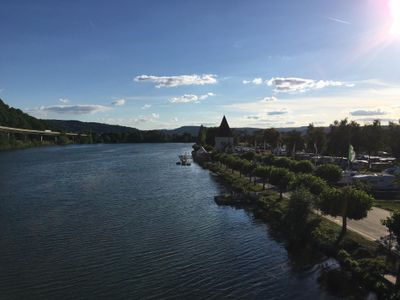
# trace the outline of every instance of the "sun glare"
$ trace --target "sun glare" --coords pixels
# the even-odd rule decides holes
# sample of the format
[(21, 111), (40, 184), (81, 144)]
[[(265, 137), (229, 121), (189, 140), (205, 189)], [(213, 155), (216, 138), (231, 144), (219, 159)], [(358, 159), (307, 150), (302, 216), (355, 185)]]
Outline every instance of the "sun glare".
[(400, 0), (390, 0), (389, 5), (392, 19), (392, 23), (390, 33), (394, 35), (400, 35)]

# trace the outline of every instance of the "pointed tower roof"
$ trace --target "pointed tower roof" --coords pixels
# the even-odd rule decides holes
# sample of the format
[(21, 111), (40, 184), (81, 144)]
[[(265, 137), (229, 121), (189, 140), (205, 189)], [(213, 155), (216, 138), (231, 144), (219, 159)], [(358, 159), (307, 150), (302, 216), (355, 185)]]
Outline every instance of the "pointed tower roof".
[(232, 132), (226, 119), (225, 115), (224, 115), (218, 130), (218, 137), (230, 137), (232, 136)]

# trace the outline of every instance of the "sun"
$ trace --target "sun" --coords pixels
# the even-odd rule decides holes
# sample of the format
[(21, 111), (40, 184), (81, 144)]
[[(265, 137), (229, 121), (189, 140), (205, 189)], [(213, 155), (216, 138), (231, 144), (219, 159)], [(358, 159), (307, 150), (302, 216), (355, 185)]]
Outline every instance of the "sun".
[(391, 16), (392, 18), (392, 24), (391, 26), (390, 33), (394, 35), (400, 35), (400, 0), (390, 0), (389, 4)]

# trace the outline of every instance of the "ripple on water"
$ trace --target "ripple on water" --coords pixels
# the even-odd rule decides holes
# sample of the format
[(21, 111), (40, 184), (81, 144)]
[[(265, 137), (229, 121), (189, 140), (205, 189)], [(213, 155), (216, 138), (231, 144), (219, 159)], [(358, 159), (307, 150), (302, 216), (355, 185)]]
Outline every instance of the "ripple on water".
[(223, 188), (208, 172), (194, 164), (190, 167), (176, 166), (177, 154), (190, 151), (190, 145), (185, 144), (107, 145), (57, 147), (0, 153), (0, 217), (2, 221), (0, 268), (0, 296), (9, 299), (78, 299), (168, 299), (187, 298), (220, 299), (224, 298), (301, 299), (330, 298), (315, 283), (320, 269), (312, 265), (297, 269), (292, 269), (285, 247), (270, 237), (266, 226), (253, 220), (245, 211), (214, 205), (213, 196), (222, 192)]

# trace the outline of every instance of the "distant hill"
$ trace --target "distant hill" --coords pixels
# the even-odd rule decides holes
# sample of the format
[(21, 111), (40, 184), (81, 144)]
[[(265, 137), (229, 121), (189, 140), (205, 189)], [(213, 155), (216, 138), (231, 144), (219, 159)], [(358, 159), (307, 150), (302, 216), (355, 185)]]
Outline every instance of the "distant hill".
[(0, 99), (0, 126), (1, 126), (30, 129), (43, 130), (47, 129), (47, 124), (43, 121), (35, 118), (23, 112), (19, 109), (17, 109), (10, 107), (6, 104)]
[[(37, 119), (21, 111), (22, 110), (10, 107), (0, 99), (0, 126), (4, 126), (20, 128), (43, 130), (47, 129), (58, 130), (66, 132), (75, 132), (79, 133), (88, 132), (103, 134), (118, 133), (133, 133), (139, 130), (135, 128), (117, 125), (112, 125), (94, 122), (86, 122), (71, 120)], [(200, 126), (184, 126), (174, 129), (163, 129), (155, 130), (167, 136), (182, 135), (186, 133), (196, 137), (198, 133)], [(256, 131), (261, 130), (261, 128), (244, 127), (246, 128), (233, 128), (233, 132), (241, 132), (247, 134), (252, 134)], [(303, 127), (291, 128), (275, 128), (280, 132), (287, 132), (293, 130), (297, 130), (304, 133), (308, 127), (304, 126)]]
[(112, 133), (129, 133), (137, 130), (135, 128), (117, 125), (111, 125), (102, 123), (92, 122), (85, 122), (73, 120), (59, 120), (47, 119), (42, 121), (46, 122), (49, 126), (49, 127), (55, 130), (60, 130), (66, 132), (78, 132), (107, 133), (105, 134)]

